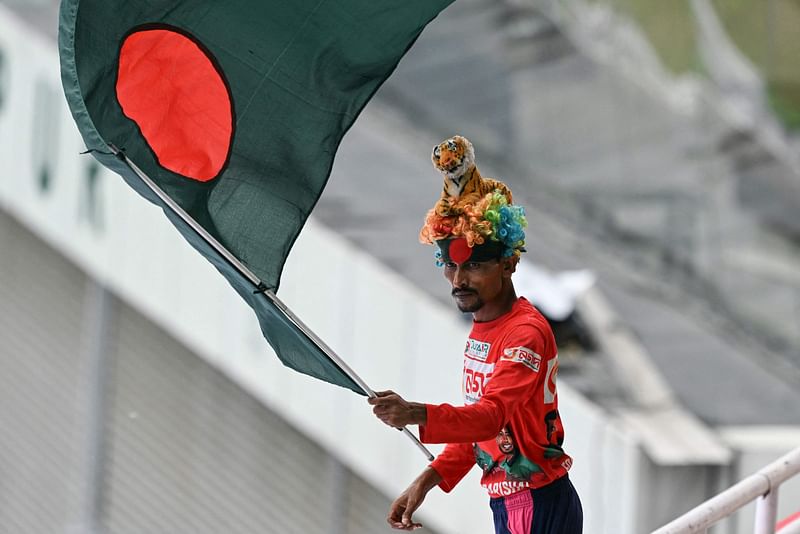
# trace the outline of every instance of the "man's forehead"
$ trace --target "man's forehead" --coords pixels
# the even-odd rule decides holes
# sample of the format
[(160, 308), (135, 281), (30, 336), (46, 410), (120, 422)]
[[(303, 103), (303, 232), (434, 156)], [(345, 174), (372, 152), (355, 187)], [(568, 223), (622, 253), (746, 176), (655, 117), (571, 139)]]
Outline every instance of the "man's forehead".
[(471, 248), (465, 238), (460, 237), (445, 240), (441, 240), (436, 242), (440, 250), (442, 258), (440, 259), (445, 263), (454, 262), (458, 264), (462, 264), (466, 262), (483, 262), (500, 259), (504, 247), (501, 243), (488, 240), (482, 244), (476, 244)]

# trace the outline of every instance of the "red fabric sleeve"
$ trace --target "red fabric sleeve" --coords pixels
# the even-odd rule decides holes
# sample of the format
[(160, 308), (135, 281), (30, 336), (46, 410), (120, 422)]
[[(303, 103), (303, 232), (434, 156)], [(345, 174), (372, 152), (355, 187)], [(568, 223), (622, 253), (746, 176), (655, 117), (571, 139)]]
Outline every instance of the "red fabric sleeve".
[(528, 399), (536, 390), (537, 381), (544, 375), (539, 368), (544, 362), (542, 355), (545, 343), (542, 334), (533, 325), (525, 325), (514, 330), (503, 343), (503, 347), (509, 349), (523, 347), (538, 357), (538, 363), (533, 362), (525, 363), (516, 359), (511, 360), (499, 359), (492, 376), (480, 400), (471, 406), (455, 407), (448, 404), (436, 405), (427, 405), (427, 423), (420, 427), (420, 439), (425, 443), (470, 443), (484, 441), (495, 438), (520, 403)]
[(475, 458), (473, 453), (471, 444), (467, 443), (457, 443), (453, 444), (448, 444), (445, 448), (430, 465), (443, 479), (438, 485), (444, 492), (449, 493), (468, 472), (475, 464)]

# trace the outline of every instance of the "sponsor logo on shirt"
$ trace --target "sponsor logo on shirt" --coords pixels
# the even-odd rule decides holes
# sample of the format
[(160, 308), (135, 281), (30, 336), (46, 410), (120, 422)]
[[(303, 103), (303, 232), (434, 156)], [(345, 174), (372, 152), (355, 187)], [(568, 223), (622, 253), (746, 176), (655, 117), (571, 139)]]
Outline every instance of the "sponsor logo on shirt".
[(490, 379), (493, 373), (495, 365), (476, 361), (466, 356), (464, 362), (464, 368), (462, 388), (462, 392), (465, 404), (468, 405), (476, 403), (482, 397), (484, 390)]
[(567, 458), (561, 465), (564, 469), (568, 471), (571, 468), (572, 464), (572, 460), (571, 458)]
[(465, 356), (482, 361), (486, 361), (491, 347), (490, 343), (479, 341), (469, 338), (465, 350)]
[(542, 357), (526, 347), (515, 347), (506, 349), (500, 359), (504, 361), (508, 361), (521, 363), (535, 372), (538, 373)]

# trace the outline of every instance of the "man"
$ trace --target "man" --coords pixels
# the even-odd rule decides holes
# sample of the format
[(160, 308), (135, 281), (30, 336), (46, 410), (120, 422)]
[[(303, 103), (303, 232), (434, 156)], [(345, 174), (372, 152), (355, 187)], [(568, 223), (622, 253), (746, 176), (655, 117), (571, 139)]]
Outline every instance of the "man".
[[(465, 406), (436, 405), (408, 402), (392, 391), (380, 392), (370, 402), (377, 417), (391, 427), (419, 424), (421, 442), (448, 444), (444, 450), (393, 503), (386, 521), (395, 529), (412, 530), (422, 526), (411, 518), (429, 491), (438, 485), (445, 492), (451, 491), (476, 462), (483, 471), (481, 483), (489, 493), (496, 534), (579, 534), (583, 531), (581, 502), (567, 476), (572, 460), (561, 448), (564, 436), (558, 411), (556, 387), (557, 353), (553, 335), (544, 317), (524, 298), (517, 298), (511, 278), (524, 248), (524, 210), (511, 204), (510, 191), (498, 189), (468, 204), (451, 198), (443, 210), (441, 202), (429, 213), (421, 235), (438, 245), (437, 257), (459, 310), (473, 314), (473, 325), (464, 355), (463, 391)], [(434, 148), (434, 159), (448, 148), (449, 140)]]

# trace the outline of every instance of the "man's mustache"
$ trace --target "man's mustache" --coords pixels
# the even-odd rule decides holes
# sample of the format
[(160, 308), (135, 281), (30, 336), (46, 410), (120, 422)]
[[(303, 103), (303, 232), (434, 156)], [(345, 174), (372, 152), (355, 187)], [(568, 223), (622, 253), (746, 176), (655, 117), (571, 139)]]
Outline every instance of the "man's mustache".
[(451, 291), (451, 295), (453, 296), (469, 294), (478, 294), (476, 293), (478, 292), (473, 289), (469, 288), (455, 288)]

